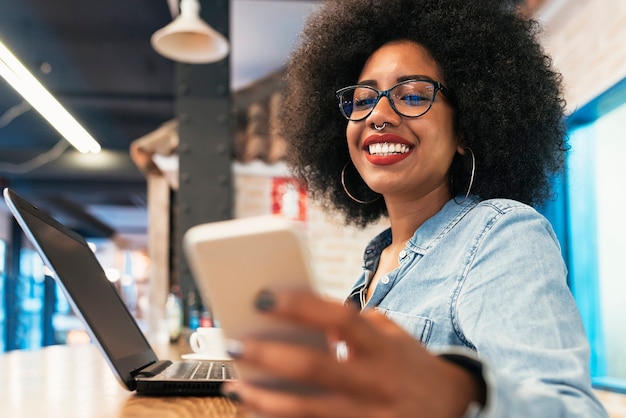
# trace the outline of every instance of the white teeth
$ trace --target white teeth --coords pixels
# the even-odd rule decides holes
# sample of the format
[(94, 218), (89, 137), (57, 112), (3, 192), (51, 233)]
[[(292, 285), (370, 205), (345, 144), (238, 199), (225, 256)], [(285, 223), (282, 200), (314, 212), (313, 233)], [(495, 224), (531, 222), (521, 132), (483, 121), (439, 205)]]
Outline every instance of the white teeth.
[(386, 156), (397, 154), (403, 154), (409, 152), (409, 148), (406, 144), (380, 143), (369, 145), (369, 153), (373, 155)]

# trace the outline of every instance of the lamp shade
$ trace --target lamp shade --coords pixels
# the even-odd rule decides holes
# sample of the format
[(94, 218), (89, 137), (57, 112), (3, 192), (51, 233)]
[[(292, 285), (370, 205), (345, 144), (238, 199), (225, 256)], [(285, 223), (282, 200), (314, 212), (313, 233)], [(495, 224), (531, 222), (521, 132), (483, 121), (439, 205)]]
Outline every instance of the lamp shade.
[(200, 6), (197, 0), (182, 0), (180, 5), (181, 13), (169, 24), (155, 32), (151, 38), (151, 45), (160, 55), (178, 62), (196, 64), (212, 63), (223, 59), (229, 52), (229, 44), (225, 37), (211, 27), (199, 17)]

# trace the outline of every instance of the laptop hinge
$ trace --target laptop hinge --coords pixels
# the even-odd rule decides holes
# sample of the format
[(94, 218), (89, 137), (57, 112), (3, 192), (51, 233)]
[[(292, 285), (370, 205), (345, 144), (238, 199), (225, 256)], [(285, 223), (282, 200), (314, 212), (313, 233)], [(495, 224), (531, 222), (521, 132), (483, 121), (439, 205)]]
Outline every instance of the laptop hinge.
[(168, 360), (162, 360), (154, 363), (138, 371), (137, 376), (153, 377), (157, 375), (172, 364), (172, 361)]

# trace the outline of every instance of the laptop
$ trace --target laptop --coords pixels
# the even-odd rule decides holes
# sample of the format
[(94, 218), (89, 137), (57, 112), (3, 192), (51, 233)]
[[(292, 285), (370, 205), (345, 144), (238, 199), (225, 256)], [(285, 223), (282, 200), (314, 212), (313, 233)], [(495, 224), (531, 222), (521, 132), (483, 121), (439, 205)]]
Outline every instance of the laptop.
[(64, 292), (76, 315), (80, 317), (93, 342), (97, 345), (121, 385), (131, 391), (145, 395), (166, 395), (219, 396), (221, 386), (224, 381), (236, 379), (236, 370), (233, 361), (175, 361), (159, 359), (113, 285), (107, 278), (95, 255), (83, 238), (8, 188), (3, 191), (4, 198), (13, 215), (47, 266), (53, 271), (56, 280)]

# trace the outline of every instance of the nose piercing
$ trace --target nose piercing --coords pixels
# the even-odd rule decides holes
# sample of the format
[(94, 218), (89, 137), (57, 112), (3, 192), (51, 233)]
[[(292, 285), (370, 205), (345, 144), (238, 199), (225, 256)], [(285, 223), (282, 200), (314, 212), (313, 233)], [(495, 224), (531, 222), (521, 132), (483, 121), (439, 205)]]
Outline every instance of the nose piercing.
[(385, 122), (380, 126), (379, 126), (374, 123), (374, 128), (378, 131), (382, 131), (386, 126), (386, 122)]

